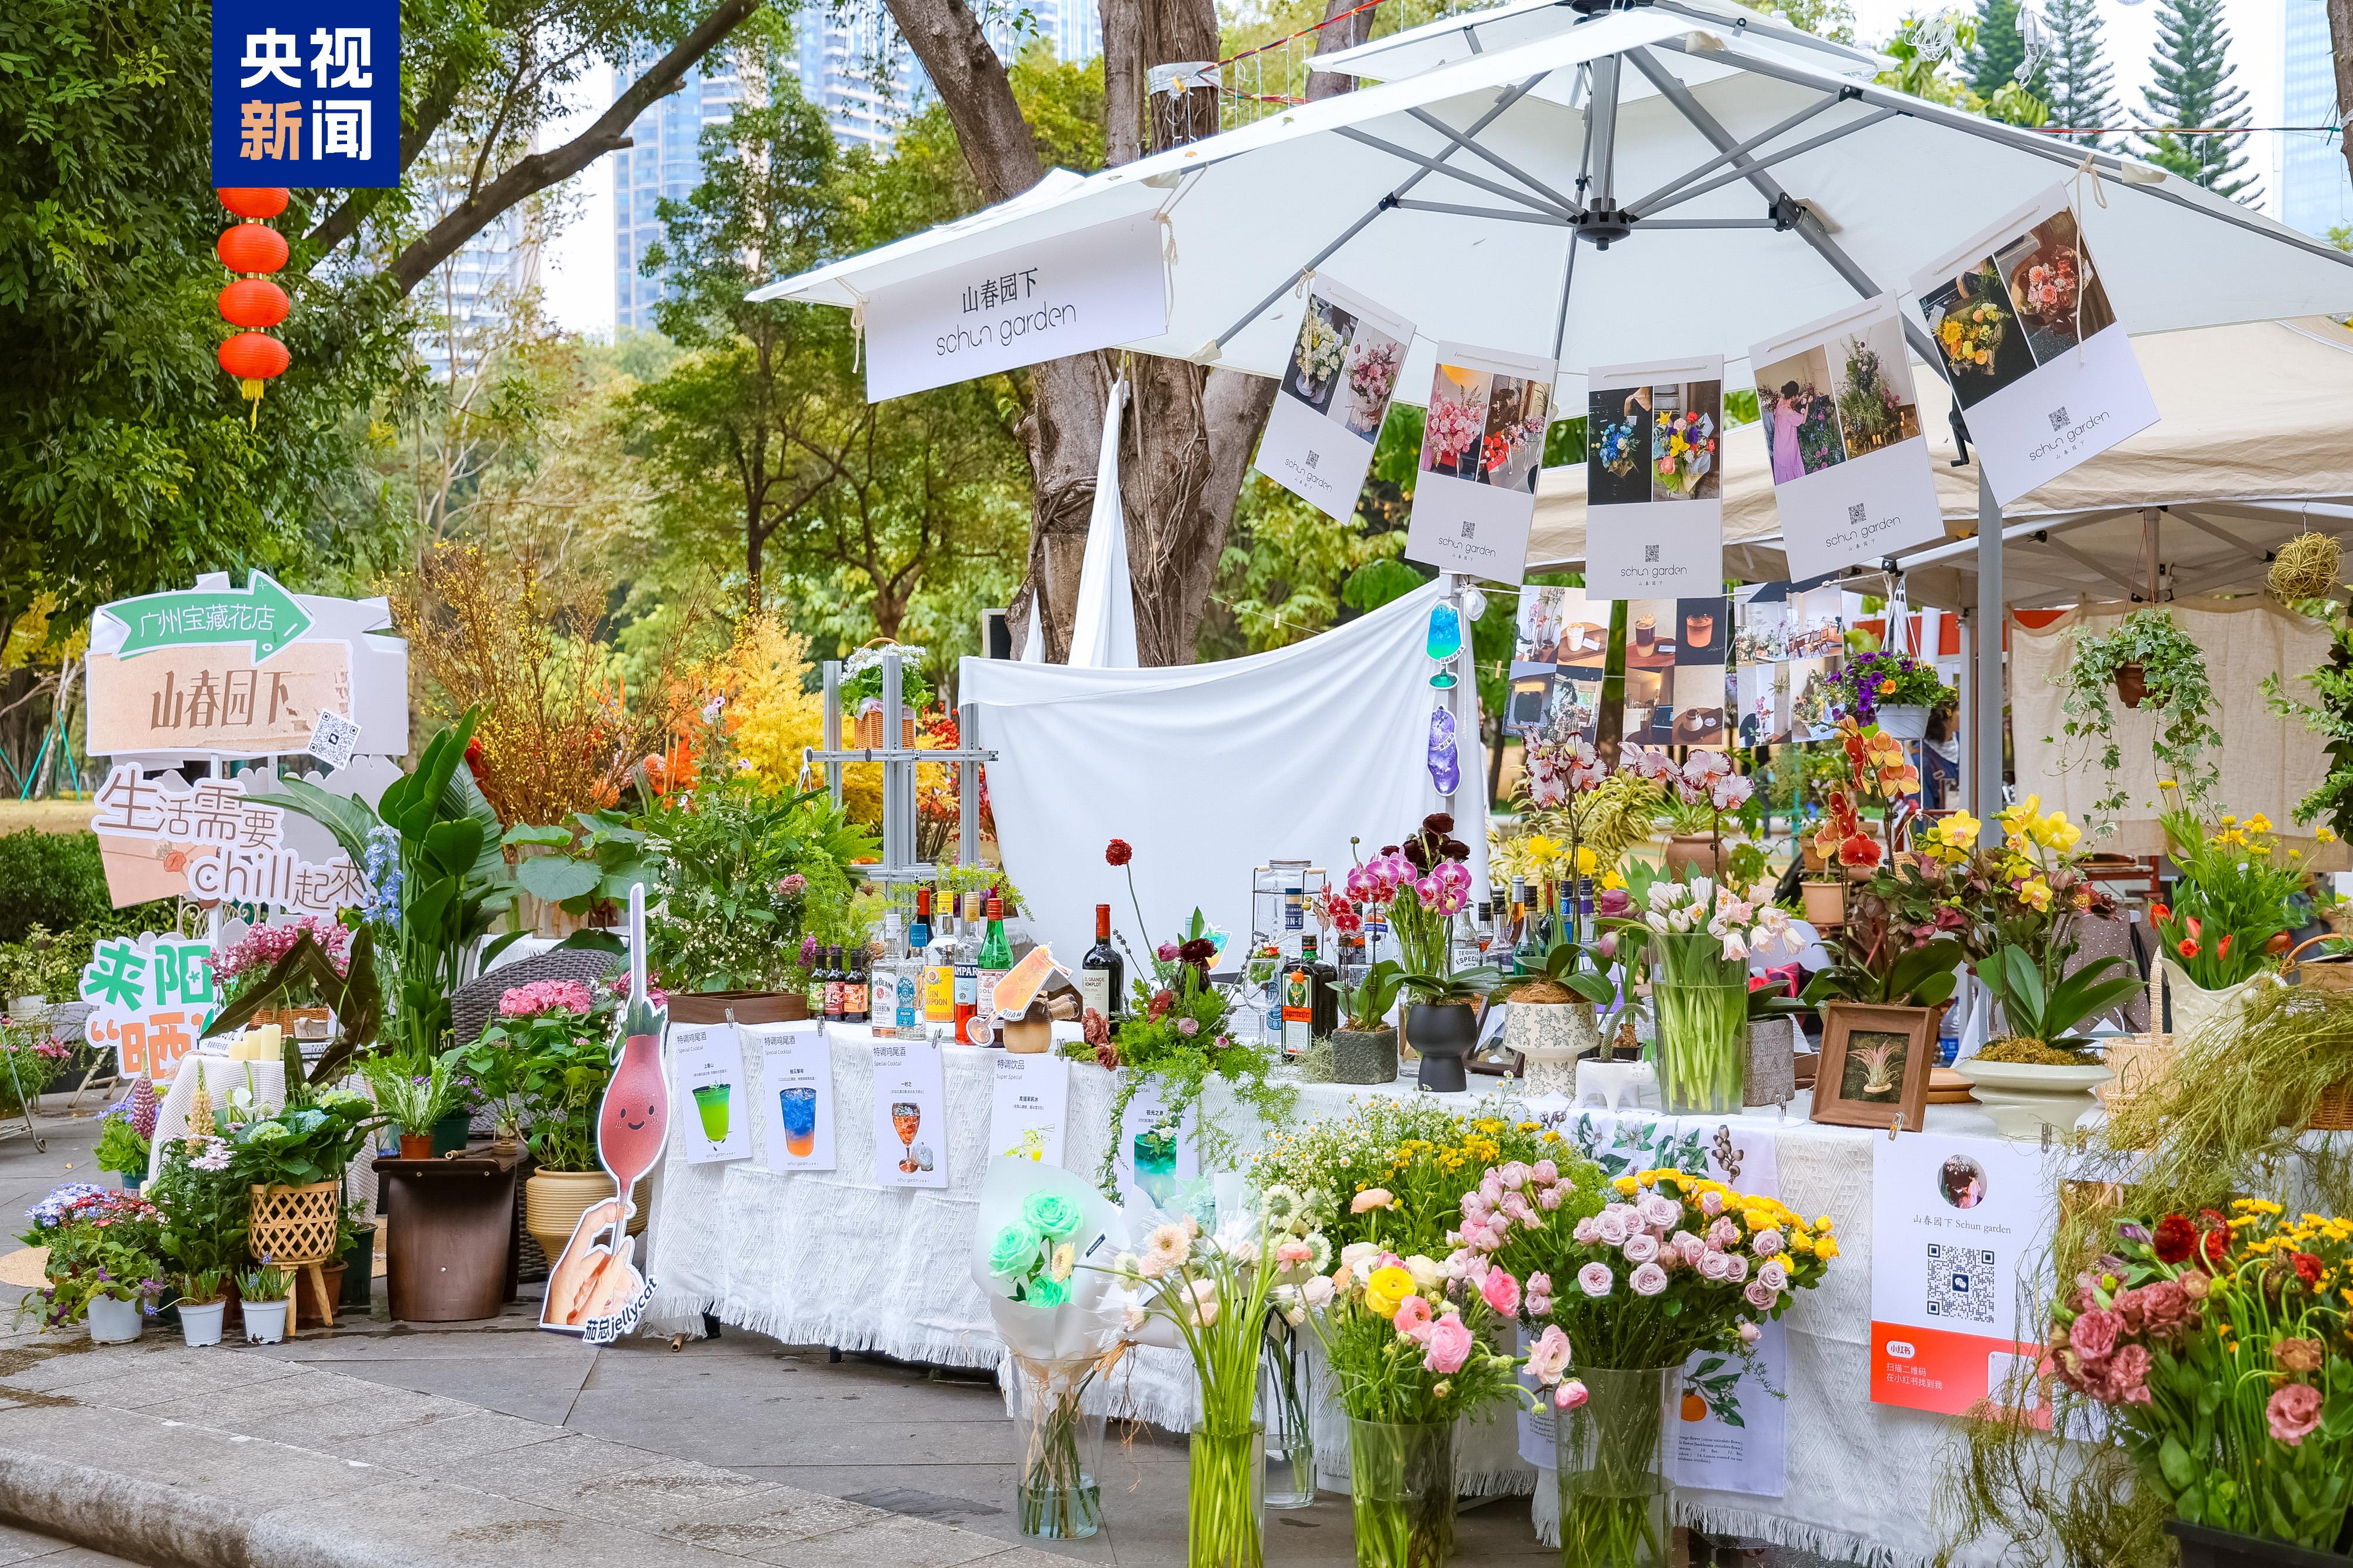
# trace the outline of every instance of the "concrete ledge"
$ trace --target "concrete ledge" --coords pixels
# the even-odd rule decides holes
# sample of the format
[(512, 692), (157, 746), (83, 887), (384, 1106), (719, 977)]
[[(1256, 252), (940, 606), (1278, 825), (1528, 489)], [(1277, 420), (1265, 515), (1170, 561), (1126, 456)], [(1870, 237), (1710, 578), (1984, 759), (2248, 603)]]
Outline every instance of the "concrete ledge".
[(787, 1568), (1070, 1568), (1066, 1560), (985, 1536), (424, 1394), (417, 1394), (230, 1347), (195, 1350), (153, 1337), (127, 1347), (95, 1347), (72, 1335), (0, 1337), (0, 1517), (95, 1550), (165, 1568), (719, 1568), (749, 1563)]

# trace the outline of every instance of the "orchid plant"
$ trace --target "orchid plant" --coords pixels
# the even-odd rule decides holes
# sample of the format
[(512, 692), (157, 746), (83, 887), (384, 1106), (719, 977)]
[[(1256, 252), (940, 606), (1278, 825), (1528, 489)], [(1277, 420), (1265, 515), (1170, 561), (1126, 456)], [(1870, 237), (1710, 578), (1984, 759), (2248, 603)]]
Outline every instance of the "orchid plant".
[(1352, 869), (1344, 886), (1351, 898), (1385, 908), (1400, 949), (1401, 986), (1430, 1005), (1463, 1004), (1485, 994), (1499, 976), (1492, 966), (1456, 971), (1452, 962), (1451, 921), (1469, 906), (1472, 883), (1467, 846), (1451, 837), (1454, 822), (1450, 814), (1432, 814), (1400, 844), (1385, 847), (1379, 855)]
[(1626, 745), (1622, 766), (1637, 776), (1658, 783), (1696, 821), (1704, 821), (1715, 863), (1721, 866), (1725, 820), (1727, 815), (1740, 820), (1754, 793), (1753, 781), (1738, 773), (1728, 752), (1716, 750), (1694, 750), (1680, 768), (1662, 748)]

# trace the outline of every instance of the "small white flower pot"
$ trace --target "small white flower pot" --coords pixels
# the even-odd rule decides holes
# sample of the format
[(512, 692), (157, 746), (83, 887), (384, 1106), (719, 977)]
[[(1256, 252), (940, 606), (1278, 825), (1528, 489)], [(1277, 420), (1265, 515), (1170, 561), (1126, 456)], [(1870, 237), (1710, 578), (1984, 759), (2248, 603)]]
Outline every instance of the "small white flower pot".
[(242, 1305), (247, 1339), (249, 1343), (279, 1343), (285, 1340), (288, 1301), (282, 1299), (275, 1301), (262, 1302), (245, 1300)]
[(221, 1342), (227, 1302), (223, 1300), (195, 1305), (183, 1300), (177, 1308), (185, 1343), (191, 1347), (216, 1345)]
[(1930, 713), (1926, 705), (1883, 705), (1876, 708), (1876, 721), (1883, 732), (1898, 740), (1915, 741), (1925, 738)]
[(119, 1300), (104, 1295), (90, 1299), (87, 1310), (88, 1325), (91, 1341), (98, 1343), (120, 1343), (134, 1342), (140, 1337), (143, 1325), (142, 1303), (139, 1300)]

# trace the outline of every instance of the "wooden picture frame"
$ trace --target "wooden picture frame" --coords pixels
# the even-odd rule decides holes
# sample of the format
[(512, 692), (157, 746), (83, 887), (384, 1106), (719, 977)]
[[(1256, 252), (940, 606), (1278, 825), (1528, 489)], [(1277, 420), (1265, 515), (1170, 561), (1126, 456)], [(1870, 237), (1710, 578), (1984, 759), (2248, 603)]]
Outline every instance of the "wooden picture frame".
[[(1943, 1007), (1896, 1007), (1831, 1002), (1822, 1008), (1824, 1028), (1810, 1116), (1816, 1122), (1884, 1131), (1901, 1115), (1903, 1131), (1916, 1132), (1923, 1129), (1930, 1071), (1936, 1057), (1936, 1027)], [(1883, 1053), (1874, 1064), (1869, 1057), (1872, 1052)], [(1900, 1055), (1900, 1065), (1888, 1058)]]

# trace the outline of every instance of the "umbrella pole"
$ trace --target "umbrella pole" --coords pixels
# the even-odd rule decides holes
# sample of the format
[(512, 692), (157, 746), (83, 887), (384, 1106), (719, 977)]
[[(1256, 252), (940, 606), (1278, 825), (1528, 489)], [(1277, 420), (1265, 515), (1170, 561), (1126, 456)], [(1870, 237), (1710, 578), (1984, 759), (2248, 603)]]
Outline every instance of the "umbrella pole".
[(2002, 805), (2004, 735), (2006, 613), (2002, 567), (2003, 525), (2001, 510), (1987, 479), (1980, 453), (1977, 569), (1976, 667), (1971, 683), (1974, 696), (1969, 752), (1973, 765), (1975, 809), (1980, 822), (1980, 842), (1992, 847), (2001, 841), (1997, 817)]

